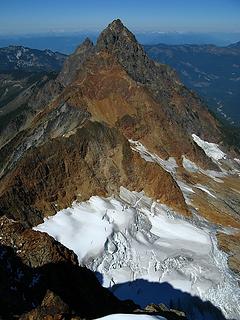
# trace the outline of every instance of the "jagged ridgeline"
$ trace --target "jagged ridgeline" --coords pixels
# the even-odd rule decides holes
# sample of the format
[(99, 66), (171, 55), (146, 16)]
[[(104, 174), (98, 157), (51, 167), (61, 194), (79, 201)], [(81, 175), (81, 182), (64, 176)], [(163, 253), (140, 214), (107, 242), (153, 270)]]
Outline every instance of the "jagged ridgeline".
[[(115, 271), (122, 275), (127, 287), (132, 278), (136, 281), (132, 288), (138, 292), (139, 279), (145, 275), (150, 283), (166, 281), (189, 294), (183, 298), (189, 299), (196, 294), (199, 298), (179, 302), (181, 292), (165, 287), (178, 295), (176, 300), (167, 302), (169, 308), (187, 307), (187, 316), (193, 319), (204, 307), (204, 316), (223, 318), (222, 312), (231, 319), (239, 312), (237, 305), (239, 294), (236, 274), (240, 272), (239, 237), (240, 223), (239, 214), (239, 154), (224, 140), (225, 134), (220, 123), (208, 110), (199, 97), (182, 84), (175, 71), (166, 65), (155, 62), (149, 58), (134, 36), (119, 20), (114, 20), (100, 35), (95, 46), (88, 38), (66, 59), (60, 72), (54, 77), (46, 77), (5, 106), (5, 112), (17, 112), (16, 116), (8, 118), (1, 128), (0, 145), (0, 172), (1, 176), (0, 193), (0, 213), (4, 218), (19, 221), (24, 232), (37, 237), (30, 228), (47, 232), (77, 254), (80, 263), (86, 265), (94, 271), (102, 272), (103, 282), (119, 290)], [(48, 301), (50, 308), (57, 297), (50, 292), (45, 296), (45, 289), (52, 291), (57, 290), (55, 281), (52, 288), (44, 286), (42, 309)], [(137, 305), (122, 304), (117, 300), (112, 300), (117, 312), (133, 311)], [(89, 318), (112, 312), (111, 307), (93, 315), (84, 312), (84, 317)], [(8, 252), (12, 260), (22, 256), (19, 243), (14, 257), (12, 250)], [(83, 271), (74, 266), (73, 283), (75, 276), (82, 277)], [(100, 248), (92, 250), (94, 232)], [(95, 219), (100, 222), (94, 230), (89, 229), (89, 220), (94, 224)], [(71, 313), (81, 314), (74, 300)], [(66, 298), (61, 290), (55, 292), (66, 304)], [(26, 271), (26, 277), (33, 277), (33, 271), (29, 266)], [(44, 276), (48, 269), (44, 270), (37, 264), (38, 270)], [(228, 261), (221, 249), (232, 255)], [(41, 299), (36, 295), (36, 311)], [(79, 222), (87, 212), (89, 219)], [(106, 292), (98, 288), (96, 292), (103, 293), (103, 300)], [(86, 244), (90, 236), (89, 246), (81, 247), (82, 243)], [(70, 236), (64, 243), (62, 235)], [(186, 306), (186, 301), (191, 301), (194, 305)], [(209, 300), (210, 306), (199, 299)], [(23, 257), (30, 267), (29, 258)], [(169, 320), (172, 314), (164, 314)], [(81, 238), (86, 230), (91, 231)]]

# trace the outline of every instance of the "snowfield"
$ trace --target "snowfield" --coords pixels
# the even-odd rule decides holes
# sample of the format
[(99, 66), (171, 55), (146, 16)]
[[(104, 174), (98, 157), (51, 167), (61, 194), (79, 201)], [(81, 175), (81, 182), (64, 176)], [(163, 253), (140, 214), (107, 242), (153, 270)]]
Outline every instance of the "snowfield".
[(186, 311), (189, 319), (215, 319), (212, 314), (216, 313), (216, 308), (200, 300), (205, 301), (209, 300), (214, 306), (219, 307), (227, 318), (240, 319), (240, 293), (238, 285), (228, 268), (226, 255), (217, 249), (215, 234), (211, 227), (206, 227), (206, 222), (202, 225), (193, 221), (189, 222), (179, 217), (167, 206), (153, 201), (142, 193), (131, 192), (122, 187), (119, 197), (102, 198), (97, 196), (91, 197), (87, 202), (75, 203), (69, 208), (60, 211), (54, 216), (45, 219), (44, 223), (33, 229), (46, 232), (77, 254), (80, 264), (85, 265), (96, 273), (104, 286), (111, 289), (120, 299), (131, 299), (143, 307), (150, 303), (164, 303), (170, 307), (181, 308)]

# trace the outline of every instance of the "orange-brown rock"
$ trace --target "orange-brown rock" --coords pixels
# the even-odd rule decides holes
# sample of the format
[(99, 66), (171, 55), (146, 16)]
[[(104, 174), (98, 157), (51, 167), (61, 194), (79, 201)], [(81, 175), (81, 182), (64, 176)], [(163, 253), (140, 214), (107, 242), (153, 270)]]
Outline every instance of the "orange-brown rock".
[(228, 262), (230, 268), (235, 272), (239, 274), (240, 274), (240, 249), (239, 245), (240, 239), (240, 234), (238, 231), (238, 233), (231, 235), (222, 233), (218, 233), (217, 236), (219, 248), (224, 251), (229, 255)]
[(97, 318), (115, 312), (132, 312), (137, 307), (133, 304), (120, 301), (107, 290), (102, 287), (93, 273), (84, 267), (79, 267), (76, 255), (70, 250), (66, 248), (47, 234), (27, 229), (21, 223), (10, 220), (4, 216), (0, 220), (0, 277), (1, 281), (0, 286), (0, 319), (14, 319), (18, 318), (23, 319), (70, 319), (75, 317), (87, 319)]
[(103, 124), (89, 121), (73, 135), (67, 138), (63, 137), (51, 140), (40, 147), (31, 151), (19, 162), (17, 167), (11, 174), (3, 178), (0, 191), (1, 211), (16, 219), (32, 224), (39, 223), (44, 215), (52, 214), (61, 208), (69, 206), (75, 200), (85, 200), (95, 194), (104, 196), (118, 193), (120, 186), (124, 186), (132, 190), (140, 191), (144, 190), (147, 195), (159, 200), (184, 214), (189, 215), (181, 192), (171, 175), (156, 164), (144, 161), (136, 152), (132, 151), (128, 142), (117, 129), (110, 128)]
[[(57, 80), (65, 85), (64, 91), (59, 82), (55, 85), (61, 87), (60, 94), (55, 97), (54, 93), (49, 100), (39, 92), (44, 108), (37, 113), (29, 126), (4, 147), (1, 156), (2, 179), (0, 190), (0, 212), (33, 225), (39, 223), (44, 215), (52, 214), (61, 208), (71, 205), (73, 200), (84, 200), (95, 194), (106, 195), (117, 193), (121, 185), (132, 190), (144, 190), (146, 194), (165, 203), (183, 214), (188, 215), (182, 194), (171, 176), (155, 164), (147, 163), (131, 151), (126, 139), (140, 140), (151, 151), (163, 157), (174, 156), (180, 161), (182, 154), (186, 154), (190, 158), (203, 166), (215, 167), (211, 161), (192, 140), (191, 135), (194, 132), (202, 136), (218, 139), (221, 135), (216, 121), (202, 104), (199, 98), (185, 88), (179, 81), (175, 74), (169, 67), (157, 64), (149, 59), (132, 34), (117, 19), (100, 36), (95, 49), (88, 39), (66, 62), (64, 68)], [(128, 46), (127, 52), (123, 46)]]
[[(191, 133), (196, 132), (193, 122), (196, 122), (196, 116), (199, 122), (198, 126), (207, 123), (211, 131), (211, 138), (216, 137), (219, 133), (217, 123), (207, 111), (201, 105), (198, 99), (191, 93), (186, 93), (182, 96), (180, 91), (184, 90), (181, 85), (175, 83), (171, 97), (166, 105), (165, 99), (156, 99), (148, 87), (134, 81), (119, 63), (116, 57), (106, 51), (98, 53), (97, 57), (93, 56), (82, 64), (74, 81), (64, 92), (64, 99), (73, 105), (79, 105), (84, 104), (94, 120), (106, 122), (109, 126), (118, 126), (126, 137), (135, 140), (140, 140), (147, 145), (150, 150), (154, 151), (163, 156), (174, 156), (180, 159), (183, 154), (187, 155), (198, 163), (202, 163), (203, 167), (206, 163), (211, 167), (215, 167), (202, 151), (192, 140)], [(192, 124), (192, 132), (187, 131), (185, 124)], [(169, 117), (169, 110), (174, 113), (174, 117)], [(187, 106), (191, 104), (191, 108)], [(194, 112), (194, 116), (190, 115)]]
[[(195, 133), (202, 138), (214, 142), (221, 142), (223, 135), (219, 124), (196, 95), (181, 84), (174, 71), (167, 66), (158, 64), (150, 60), (132, 34), (117, 19), (100, 36), (95, 47), (88, 39), (66, 62), (62, 71), (56, 80), (49, 82), (28, 100), (29, 116), (18, 127), (13, 123), (14, 130), (10, 127), (6, 128), (7, 135), (1, 139), (0, 168), (0, 216), (5, 215), (24, 224), (10, 221), (5, 217), (0, 219), (0, 261), (0, 276), (2, 280), (0, 288), (0, 312), (4, 312), (4, 316), (18, 317), (22, 315), (22, 319), (70, 319), (74, 316), (91, 318), (119, 311), (132, 310), (132, 306), (123, 305), (108, 292), (101, 288), (94, 276), (88, 270), (79, 267), (75, 255), (46, 234), (24, 228), (42, 222), (43, 217), (55, 213), (61, 209), (71, 205), (74, 200), (83, 201), (94, 195), (107, 196), (118, 193), (121, 186), (137, 191), (144, 191), (147, 196), (159, 200), (185, 216), (190, 215), (182, 193), (172, 176), (156, 163), (144, 161), (137, 152), (131, 149), (128, 139), (138, 140), (144, 144), (147, 149), (165, 159), (171, 156), (175, 157), (179, 166), (178, 177), (190, 184), (196, 192), (191, 197), (192, 205), (205, 218), (214, 225), (240, 229), (239, 212), (239, 179), (223, 178), (223, 183), (218, 183), (200, 173), (194, 174), (186, 173), (182, 166), (182, 154), (186, 156), (204, 169), (219, 169), (192, 140), (191, 134)], [(239, 272), (239, 234), (228, 235), (222, 233), (217, 235), (220, 248), (230, 254), (229, 265), (234, 271)], [(198, 183), (205, 185), (215, 192), (217, 197), (210, 196), (193, 186)]]
[[(71, 205), (74, 200), (84, 201), (93, 195), (107, 196), (118, 193), (120, 185), (139, 192), (143, 190), (149, 196), (159, 200), (186, 216), (190, 216), (181, 192), (173, 178), (158, 165), (144, 160), (131, 149), (127, 139), (140, 140), (147, 149), (165, 159), (171, 156), (175, 157), (180, 167), (183, 154), (203, 168), (219, 169), (192, 140), (191, 134), (194, 133), (209, 141), (221, 142), (223, 136), (219, 124), (196, 95), (181, 84), (174, 71), (168, 67), (151, 61), (131, 33), (117, 20), (112, 23), (100, 36), (95, 47), (87, 40), (67, 61), (57, 80), (34, 96), (33, 103), (38, 100), (37, 113), (33, 115), (30, 124), (1, 149), (1, 158), (0, 213), (32, 225), (40, 223), (43, 217)], [(193, 205), (198, 208), (200, 214), (211, 222), (218, 225), (239, 228), (239, 222), (233, 193), (225, 191), (236, 187), (237, 182), (232, 182), (226, 178), (223, 187), (213, 186), (213, 190), (220, 195), (220, 200), (209, 199), (199, 190), (192, 197)], [(203, 181), (201, 174), (187, 177), (195, 184)], [(210, 180), (205, 183), (212, 186)], [(49, 91), (51, 98), (47, 97)]]

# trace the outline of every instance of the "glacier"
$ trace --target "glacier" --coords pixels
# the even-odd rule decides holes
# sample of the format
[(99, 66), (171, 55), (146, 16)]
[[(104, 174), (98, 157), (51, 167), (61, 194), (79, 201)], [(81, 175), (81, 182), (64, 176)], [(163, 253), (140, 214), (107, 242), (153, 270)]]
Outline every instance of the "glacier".
[[(189, 319), (223, 319), (221, 311), (226, 318), (240, 320), (240, 291), (236, 277), (229, 268), (227, 263), (228, 255), (219, 250), (217, 245), (216, 232), (226, 232), (202, 218), (194, 211), (192, 218), (184, 218), (165, 205), (147, 197), (143, 192), (133, 192), (121, 186), (119, 195), (106, 198), (95, 196), (91, 197), (88, 201), (79, 203), (74, 202), (71, 207), (60, 211), (55, 215), (45, 219), (44, 223), (34, 228), (39, 231), (46, 232), (76, 253), (80, 264), (85, 266), (94, 271), (104, 287), (108, 288), (120, 299), (131, 299), (143, 308), (150, 303), (165, 303), (168, 307), (181, 309), (185, 311)], [(154, 162), (170, 173), (182, 191), (186, 202), (191, 207), (191, 195), (200, 190), (213, 198), (217, 197), (209, 187), (199, 184), (190, 184), (186, 182), (177, 174), (178, 164), (173, 156), (165, 160), (152, 153), (139, 141), (129, 140), (132, 149), (140, 154), (145, 161)], [(183, 155), (182, 160), (183, 167), (186, 171), (201, 173), (213, 179), (219, 183), (223, 183), (223, 178), (230, 174), (236, 174), (237, 170), (226, 171), (219, 166), (220, 171), (204, 170)], [(206, 143), (207, 151), (214, 161), (226, 158), (218, 146)]]
[[(97, 274), (103, 285), (113, 291), (115, 295), (121, 299), (131, 299), (143, 307), (150, 303), (164, 303), (170, 307), (181, 308), (186, 312), (189, 319), (203, 319), (200, 314), (204, 313), (204, 319), (211, 319), (211, 310), (203, 310), (204, 305), (197, 300), (191, 300), (191, 297), (198, 297), (204, 301), (209, 301), (216, 307), (220, 309), (227, 318), (240, 319), (240, 293), (237, 281), (229, 269), (227, 263), (227, 255), (218, 249), (215, 233), (211, 226), (198, 220), (188, 220), (176, 214), (172, 209), (145, 196), (143, 192), (138, 193), (121, 187), (119, 196), (104, 198), (93, 196), (88, 201), (80, 203), (73, 203), (72, 207), (60, 211), (55, 215), (45, 219), (44, 223), (33, 229), (47, 233), (77, 254), (80, 264), (86, 266)], [(199, 305), (191, 305), (192, 301), (198, 301)]]

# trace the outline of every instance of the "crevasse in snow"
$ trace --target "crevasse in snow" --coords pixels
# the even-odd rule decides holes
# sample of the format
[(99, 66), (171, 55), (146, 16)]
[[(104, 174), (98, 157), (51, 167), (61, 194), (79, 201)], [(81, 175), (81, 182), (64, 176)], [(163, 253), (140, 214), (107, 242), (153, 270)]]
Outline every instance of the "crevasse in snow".
[[(158, 303), (162, 302), (179, 306), (179, 295), (169, 297), (164, 293), (164, 289), (153, 296), (148, 296), (147, 291), (142, 290), (141, 284), (147, 288), (152, 285), (162, 284), (163, 288), (167, 284), (173, 288), (172, 293), (182, 291), (199, 297), (203, 300), (208, 300), (221, 309), (228, 318), (239, 319), (240, 307), (238, 303), (240, 298), (239, 288), (227, 265), (227, 256), (218, 250), (214, 233), (211, 227), (207, 228), (206, 224), (198, 225), (192, 221), (191, 223), (179, 217), (169, 207), (153, 201), (142, 193), (131, 192), (122, 187), (119, 197), (102, 198), (95, 196), (90, 198), (88, 202), (74, 203), (72, 207), (62, 210), (54, 216), (47, 219), (35, 229), (49, 234), (76, 253), (80, 263), (85, 265), (92, 270), (101, 274), (103, 278), (103, 286), (111, 288), (117, 296), (123, 299), (130, 298), (143, 307), (152, 302)], [(190, 315), (193, 310), (189, 310)]]
[[(161, 303), (178, 308), (180, 303), (190, 319), (215, 319), (214, 311), (209, 310), (209, 305), (205, 306), (195, 300), (191, 300), (192, 296), (200, 297), (203, 301), (208, 300), (215, 306), (221, 309), (227, 318), (240, 319), (240, 306), (238, 302), (240, 298), (240, 291), (236, 279), (229, 270), (227, 263), (227, 255), (218, 249), (215, 231), (207, 221), (195, 217), (190, 221), (186, 221), (165, 205), (155, 202), (141, 193), (131, 192), (122, 187), (118, 197), (103, 198), (95, 196), (90, 198), (87, 202), (73, 203), (72, 207), (62, 210), (52, 217), (45, 219), (44, 223), (34, 229), (47, 232), (78, 255), (79, 262), (101, 275), (103, 285), (111, 289), (115, 295), (122, 299), (131, 299), (143, 307), (150, 303)], [(174, 158), (164, 160), (155, 154), (150, 153), (140, 142), (130, 140), (131, 148), (140, 154), (146, 161), (155, 162), (171, 174), (181, 189), (187, 203), (191, 205), (191, 195), (200, 189), (214, 199), (215, 195), (208, 188), (200, 184), (192, 185), (185, 183), (177, 173), (178, 166)], [(229, 173), (201, 169), (183, 155), (183, 166), (187, 171), (202, 173), (219, 182)]]

